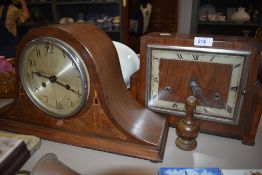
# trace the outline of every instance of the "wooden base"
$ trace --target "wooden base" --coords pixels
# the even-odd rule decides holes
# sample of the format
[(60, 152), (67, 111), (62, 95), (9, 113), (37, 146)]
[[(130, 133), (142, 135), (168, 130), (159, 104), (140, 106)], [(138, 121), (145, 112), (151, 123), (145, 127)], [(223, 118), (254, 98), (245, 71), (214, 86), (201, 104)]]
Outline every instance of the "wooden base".
[[(166, 142), (168, 132), (163, 133), (163, 143), (158, 146), (150, 146), (133, 143), (129, 143), (122, 141), (116, 141), (108, 139), (99, 138), (88, 135), (80, 135), (72, 133), (72, 134), (61, 130), (49, 129), (45, 129), (32, 125), (24, 123), (12, 122), (5, 120), (0, 119), (0, 128), (7, 131), (12, 132), (16, 132), (22, 134), (29, 134), (37, 136), (41, 138), (54, 141), (77, 146), (94, 149), (102, 151), (126, 155), (143, 159), (147, 159), (153, 162), (162, 162), (164, 153)], [(66, 140), (63, 138), (67, 138)]]

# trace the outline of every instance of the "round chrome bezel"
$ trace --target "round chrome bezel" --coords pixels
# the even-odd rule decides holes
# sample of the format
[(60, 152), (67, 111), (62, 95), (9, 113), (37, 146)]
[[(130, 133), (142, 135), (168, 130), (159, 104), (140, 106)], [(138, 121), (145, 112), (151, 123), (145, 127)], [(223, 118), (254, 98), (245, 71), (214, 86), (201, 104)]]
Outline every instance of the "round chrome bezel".
[[(23, 49), (19, 58), (19, 73), (21, 82), (24, 89), (26, 93), (30, 99), (39, 109), (48, 114), (54, 117), (59, 118), (68, 118), (73, 116), (81, 110), (85, 104), (89, 96), (90, 88), (90, 79), (88, 71), (82, 59), (75, 49), (65, 42), (59, 39), (51, 37), (40, 37), (33, 40), (26, 44), (26, 45)], [(25, 75), (25, 59), (26, 61), (25, 55), (26, 51), (35, 45), (40, 44), (44, 44), (46, 43), (51, 44), (59, 48), (65, 52), (68, 56), (69, 59), (75, 64), (78, 71), (80, 75), (80, 77), (82, 84), (82, 89), (83, 95), (82, 95), (80, 104), (73, 110), (69, 113), (63, 114), (62, 112), (58, 114), (57, 110), (53, 109), (50, 107), (44, 104), (35, 94), (29, 85)]]

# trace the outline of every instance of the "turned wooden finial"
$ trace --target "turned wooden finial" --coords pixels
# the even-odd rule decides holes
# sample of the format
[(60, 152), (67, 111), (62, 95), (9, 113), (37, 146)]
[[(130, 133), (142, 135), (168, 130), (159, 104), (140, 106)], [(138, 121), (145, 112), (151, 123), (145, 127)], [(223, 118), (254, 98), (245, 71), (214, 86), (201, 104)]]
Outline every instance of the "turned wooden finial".
[(186, 151), (190, 151), (196, 148), (197, 144), (196, 139), (199, 133), (200, 127), (199, 128), (199, 123), (194, 120), (194, 110), (196, 106), (196, 98), (193, 96), (189, 96), (186, 101), (185, 107), (186, 109), (186, 114), (178, 123), (176, 127), (176, 131), (177, 135), (176, 144), (179, 148)]

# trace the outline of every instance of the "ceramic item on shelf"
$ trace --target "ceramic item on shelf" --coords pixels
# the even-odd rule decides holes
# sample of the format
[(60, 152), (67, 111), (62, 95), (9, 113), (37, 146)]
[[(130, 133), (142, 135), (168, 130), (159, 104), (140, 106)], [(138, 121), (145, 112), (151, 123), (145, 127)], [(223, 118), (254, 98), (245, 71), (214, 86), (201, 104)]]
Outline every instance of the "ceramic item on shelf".
[(215, 15), (216, 14), (216, 10), (214, 6), (211, 4), (203, 4), (199, 9), (199, 17), (204, 16), (211, 15)]
[[(59, 24), (71, 23), (74, 22), (74, 19), (70, 17), (63, 17), (59, 20)], [(80, 21), (79, 20), (79, 22), (80, 22)]]
[(78, 13), (77, 16), (77, 22), (85, 22), (84, 19), (84, 14), (82, 13)]
[(213, 15), (210, 14), (208, 15), (207, 16), (208, 21), (213, 22), (219, 21), (218, 20), (218, 15), (215, 14)]
[(233, 14), (231, 17), (231, 20), (235, 22), (248, 22), (250, 20), (250, 16), (245, 10), (245, 8), (239, 7), (237, 11), (234, 13)]
[(199, 21), (207, 21), (207, 16), (206, 15), (202, 15), (199, 17)]
[(218, 17), (218, 21), (224, 22), (225, 20), (226, 22), (226, 16), (221, 15), (219, 16)]
[(137, 55), (132, 49), (125, 45), (119, 42), (113, 41), (113, 43), (117, 51), (120, 63), (122, 74), (124, 80), (127, 87), (128, 89), (130, 86), (130, 76), (134, 73), (139, 69), (139, 65), (140, 63), (139, 59)]

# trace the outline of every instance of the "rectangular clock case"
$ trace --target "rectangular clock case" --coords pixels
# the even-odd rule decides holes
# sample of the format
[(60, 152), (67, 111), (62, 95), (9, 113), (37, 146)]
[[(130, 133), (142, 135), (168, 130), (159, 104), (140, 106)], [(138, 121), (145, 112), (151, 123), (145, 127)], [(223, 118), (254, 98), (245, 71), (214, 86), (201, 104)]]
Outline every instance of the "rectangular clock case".
[[(238, 37), (208, 36), (209, 39), (213, 39), (211, 46), (197, 46), (194, 43), (195, 36), (191, 35), (181, 34), (152, 33), (141, 37), (140, 58), (140, 69), (131, 78), (131, 94), (138, 101), (152, 110), (163, 114), (168, 120), (170, 126), (175, 126), (179, 119), (185, 114), (184, 103), (187, 97), (193, 95), (197, 97), (197, 106), (195, 112), (195, 117), (200, 123), (200, 132), (233, 138), (242, 140), (243, 144), (254, 145), (262, 109), (262, 87), (257, 77), (262, 45), (261, 43), (254, 39)], [(194, 88), (189, 82), (195, 82)]]

